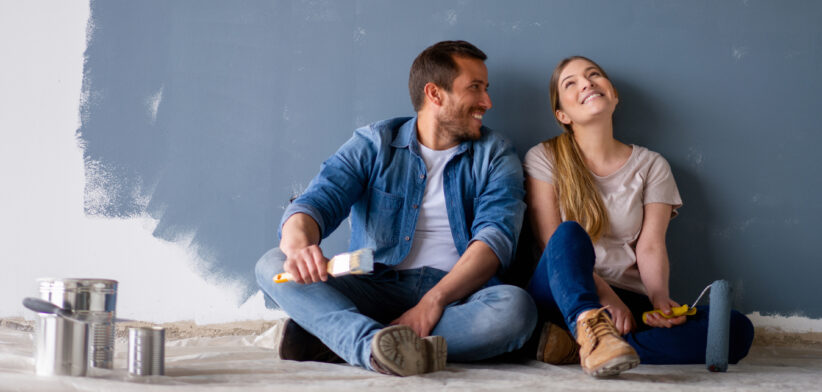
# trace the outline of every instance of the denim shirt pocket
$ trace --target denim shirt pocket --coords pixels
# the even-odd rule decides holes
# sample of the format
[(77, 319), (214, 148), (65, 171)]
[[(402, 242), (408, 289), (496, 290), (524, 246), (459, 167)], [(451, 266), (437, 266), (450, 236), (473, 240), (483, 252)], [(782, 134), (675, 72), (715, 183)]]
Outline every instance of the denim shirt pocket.
[(403, 197), (388, 193), (372, 187), (370, 190), (366, 221), (366, 233), (375, 241), (378, 248), (395, 246), (399, 240), (398, 235), (401, 222), (399, 213), (403, 203)]

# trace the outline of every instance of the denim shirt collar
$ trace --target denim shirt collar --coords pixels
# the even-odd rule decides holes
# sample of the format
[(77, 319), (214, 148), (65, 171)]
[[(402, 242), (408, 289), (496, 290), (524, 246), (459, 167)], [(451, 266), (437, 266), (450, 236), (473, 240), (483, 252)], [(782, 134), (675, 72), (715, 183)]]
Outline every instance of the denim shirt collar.
[[(399, 129), (397, 135), (391, 142), (391, 146), (397, 148), (408, 148), (417, 155), (420, 155), (419, 143), (417, 133), (417, 121), (418, 117), (414, 116), (404, 123)], [(453, 156), (459, 155), (468, 150), (473, 141), (464, 141), (459, 144), (459, 148), (455, 152)]]

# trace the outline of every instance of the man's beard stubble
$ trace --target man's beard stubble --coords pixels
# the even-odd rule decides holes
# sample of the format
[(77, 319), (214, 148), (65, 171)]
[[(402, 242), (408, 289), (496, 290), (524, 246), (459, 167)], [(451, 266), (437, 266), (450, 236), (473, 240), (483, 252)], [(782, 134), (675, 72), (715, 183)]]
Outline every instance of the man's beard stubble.
[(459, 110), (453, 108), (448, 108), (444, 114), (438, 115), (437, 119), (439, 132), (441, 135), (449, 137), (456, 142), (473, 141), (478, 140), (481, 135), (479, 131), (475, 133), (471, 131), (470, 123), (472, 119), (468, 114), (472, 111), (468, 110), (463, 113), (459, 113)]

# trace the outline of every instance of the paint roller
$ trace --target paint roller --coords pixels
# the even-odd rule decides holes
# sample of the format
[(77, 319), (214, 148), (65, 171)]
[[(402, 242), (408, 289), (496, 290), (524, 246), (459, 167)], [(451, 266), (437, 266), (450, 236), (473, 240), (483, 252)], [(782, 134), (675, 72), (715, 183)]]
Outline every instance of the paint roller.
[(714, 372), (726, 372), (728, 365), (731, 303), (732, 295), (732, 289), (728, 281), (724, 280), (717, 280), (711, 284), (709, 318), (709, 322), (706, 351), (706, 366), (709, 371)]
[(660, 313), (665, 319), (685, 315), (693, 315), (697, 312), (695, 306), (710, 288), (710, 301), (708, 331), (705, 363), (708, 370), (712, 372), (726, 372), (728, 365), (730, 330), (730, 320), (732, 293), (732, 288), (727, 280), (716, 280), (705, 288), (690, 307), (686, 304), (676, 308), (672, 308), (672, 314), (667, 315), (658, 310), (654, 310), (643, 313), (643, 322), (647, 323), (647, 315), (651, 313)]

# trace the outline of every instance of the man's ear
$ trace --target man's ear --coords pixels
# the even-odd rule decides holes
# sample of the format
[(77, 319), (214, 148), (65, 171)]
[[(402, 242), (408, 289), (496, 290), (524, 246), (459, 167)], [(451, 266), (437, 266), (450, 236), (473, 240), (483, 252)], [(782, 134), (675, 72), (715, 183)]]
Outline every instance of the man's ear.
[(556, 118), (562, 123), (565, 124), (571, 124), (571, 120), (567, 114), (561, 110), (557, 109), (555, 113)]
[(431, 82), (427, 82), (424, 87), (424, 91), (426, 98), (426, 100), (437, 106), (442, 106), (442, 89), (438, 86)]

